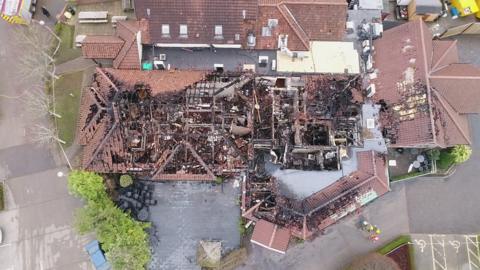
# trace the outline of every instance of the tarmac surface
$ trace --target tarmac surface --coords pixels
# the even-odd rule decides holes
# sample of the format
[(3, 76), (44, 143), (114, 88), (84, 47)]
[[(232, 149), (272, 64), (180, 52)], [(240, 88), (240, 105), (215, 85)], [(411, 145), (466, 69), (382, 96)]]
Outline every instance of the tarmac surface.
[(19, 48), (13, 41), (14, 29), (21, 26), (10, 25), (0, 19), (0, 35), (2, 39), (0, 46), (0, 64), (3, 68), (0, 74), (0, 180), (4, 183), (6, 209), (0, 212), (0, 225), (4, 238), (0, 246), (0, 270), (36, 270), (40, 269), (59, 270), (92, 269), (90, 261), (82, 247), (88, 242), (88, 238), (78, 236), (73, 227), (73, 216), (76, 209), (82, 206), (81, 202), (68, 194), (66, 177), (57, 177), (57, 171), (67, 172), (64, 162), (51, 147), (41, 146), (32, 143), (29, 137), (28, 129), (41, 120), (34, 120), (25, 110), (26, 103), (22, 103), (22, 93), (31, 89), (35, 81), (27, 81), (19, 79), (16, 61), (23, 48)]

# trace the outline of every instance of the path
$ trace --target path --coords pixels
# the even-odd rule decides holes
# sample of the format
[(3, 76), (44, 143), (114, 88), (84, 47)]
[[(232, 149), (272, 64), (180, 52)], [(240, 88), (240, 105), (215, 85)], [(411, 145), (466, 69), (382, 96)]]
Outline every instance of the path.
[(35, 123), (26, 112), (20, 98), (16, 98), (24, 91), (32, 87), (32, 82), (17, 79), (16, 64), (16, 56), (21, 53), (20, 49), (12, 45), (13, 35), (12, 27), (16, 27), (0, 21), (0, 35), (3, 41), (0, 45), (0, 55), (0, 64), (3, 68), (0, 76), (0, 180), (5, 180), (6, 194), (6, 210), (0, 212), (0, 226), (4, 234), (4, 242), (0, 247), (0, 269), (10, 270), (34, 270), (41, 269), (62, 270), (91, 269), (91, 264), (83, 248), (88, 238), (80, 237), (73, 230), (73, 216), (75, 209), (82, 206), (81, 202), (68, 194), (66, 181), (65, 177), (57, 177), (57, 171), (66, 172), (65, 163), (48, 147), (41, 147), (31, 144), (28, 139), (28, 128)]

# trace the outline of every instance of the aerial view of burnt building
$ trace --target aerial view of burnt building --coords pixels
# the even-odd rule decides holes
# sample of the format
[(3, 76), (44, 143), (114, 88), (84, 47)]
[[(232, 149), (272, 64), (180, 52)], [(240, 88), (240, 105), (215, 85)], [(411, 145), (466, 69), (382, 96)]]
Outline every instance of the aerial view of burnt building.
[[(361, 75), (308, 75), (281, 77), (256, 76), (250, 73), (217, 73), (197, 71), (143, 71), (97, 68), (92, 85), (84, 89), (77, 135), (78, 142), (84, 146), (82, 165), (84, 169), (104, 173), (129, 173), (140, 179), (159, 181), (215, 181), (217, 177), (228, 178), (242, 176), (242, 213), (245, 218), (255, 221), (261, 220), (286, 229), (288, 234), (307, 239), (352, 211), (388, 191), (388, 185), (384, 155), (385, 147), (377, 122), (380, 106), (365, 101)], [(318, 183), (310, 187), (307, 196), (285, 191), (291, 183), (283, 182), (282, 173), (313, 172), (311, 178)], [(271, 248), (284, 253), (284, 249)]]

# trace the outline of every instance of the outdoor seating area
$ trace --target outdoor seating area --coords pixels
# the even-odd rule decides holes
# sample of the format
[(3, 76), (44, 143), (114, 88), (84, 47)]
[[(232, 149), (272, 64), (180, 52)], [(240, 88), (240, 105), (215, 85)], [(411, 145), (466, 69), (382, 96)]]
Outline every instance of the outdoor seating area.
[(116, 23), (120, 20), (136, 20), (135, 13), (124, 9), (121, 0), (114, 1), (91, 4), (83, 4), (76, 6), (76, 14), (71, 17), (66, 23), (71, 25), (75, 25), (75, 37), (79, 35), (114, 35)]
[(389, 160), (388, 165), (389, 173), (391, 181), (396, 180), (407, 178), (410, 176), (425, 174), (432, 172), (432, 162), (430, 161), (426, 152), (421, 149), (415, 148), (392, 148), (388, 150), (388, 155)]

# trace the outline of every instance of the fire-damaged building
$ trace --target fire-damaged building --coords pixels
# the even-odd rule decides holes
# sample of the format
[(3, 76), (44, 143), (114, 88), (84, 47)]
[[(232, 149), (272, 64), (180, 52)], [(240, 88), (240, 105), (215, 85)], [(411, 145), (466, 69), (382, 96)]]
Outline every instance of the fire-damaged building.
[[(386, 150), (379, 125), (380, 106), (365, 99), (362, 76), (356, 75), (304, 75), (281, 77), (258, 76), (252, 73), (222, 73), (199, 71), (144, 71), (97, 68), (92, 84), (83, 91), (77, 134), (77, 140), (83, 147), (82, 168), (102, 173), (129, 173), (140, 179), (156, 181), (214, 181), (218, 178), (240, 177), (242, 189), (242, 216), (257, 223), (251, 242), (285, 253), (286, 246), (275, 247), (277, 236), (287, 237), (286, 244), (291, 235), (305, 239), (310, 238), (344, 216), (388, 191), (389, 187), (384, 154)], [(313, 172), (309, 179), (316, 182), (305, 195), (287, 191), (283, 173), (293, 176), (292, 172)]]
[(456, 40), (432, 40), (432, 34), (423, 21), (417, 20), (394, 28), (384, 32), (383, 37), (374, 42), (375, 50), (375, 70), (373, 82), (376, 90), (374, 98), (382, 107), (381, 121), (385, 138), (391, 147), (431, 148), (436, 147), (447, 147), (459, 144), (471, 144), (471, 137), (467, 114), (480, 112), (480, 108), (478, 84), (480, 80), (480, 69), (469, 64), (459, 63)]

